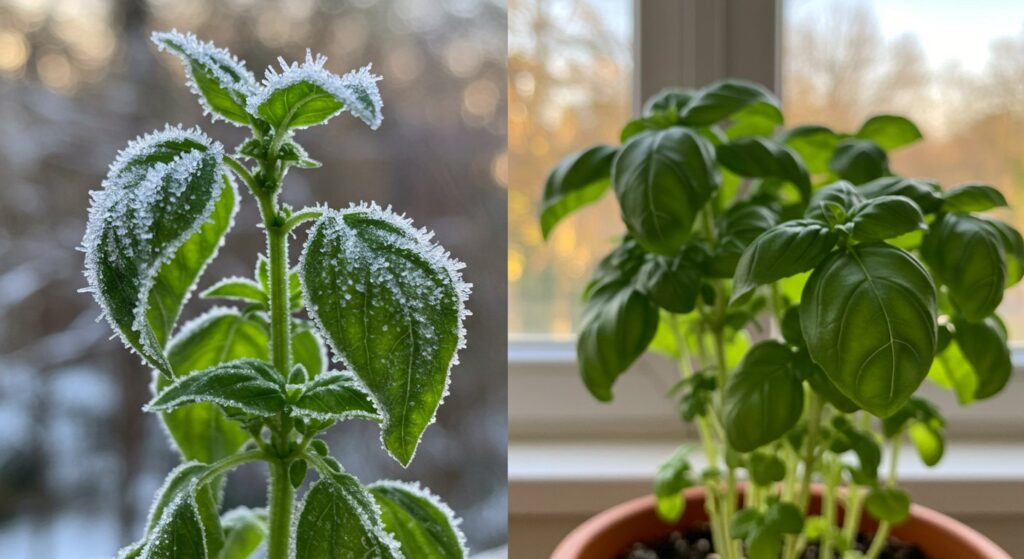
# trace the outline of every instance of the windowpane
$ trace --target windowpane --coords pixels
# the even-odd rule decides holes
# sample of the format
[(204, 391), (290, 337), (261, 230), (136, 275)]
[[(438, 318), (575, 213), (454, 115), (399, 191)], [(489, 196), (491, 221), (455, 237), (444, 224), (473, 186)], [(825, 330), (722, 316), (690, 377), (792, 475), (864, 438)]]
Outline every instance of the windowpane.
[(568, 335), (579, 312), (580, 291), (595, 263), (611, 248), (611, 240), (622, 231), (614, 201), (610, 196), (561, 223), (546, 242), (542, 238), (537, 219), (541, 194), (547, 173), (562, 157), (596, 143), (617, 143), (618, 132), (632, 112), (632, 0), (510, 0), (509, 5), (509, 262), (509, 329), (511, 333)]
[[(785, 3), (782, 93), (787, 126), (819, 122), (840, 131), (853, 132), (865, 118), (878, 113), (902, 113), (917, 122), (925, 140), (892, 154), (891, 167), (899, 175), (934, 178), (947, 189), (965, 181), (984, 181), (999, 188), (1013, 207), (1024, 202), (1024, 4), (1015, 1), (939, 2), (924, 0), (790, 0)], [(1006, 322), (1012, 339), (1024, 341), (1024, 288), (1017, 286), (1006, 293), (1000, 312)], [(1024, 212), (1003, 212), (996, 216), (1024, 227)]]

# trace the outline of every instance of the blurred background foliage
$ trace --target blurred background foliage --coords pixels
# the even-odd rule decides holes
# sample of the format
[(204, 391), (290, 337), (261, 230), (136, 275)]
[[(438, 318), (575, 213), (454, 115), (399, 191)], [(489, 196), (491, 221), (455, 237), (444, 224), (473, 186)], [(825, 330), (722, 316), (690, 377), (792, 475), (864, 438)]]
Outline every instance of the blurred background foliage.
[[(377, 426), (352, 421), (329, 432), (330, 446), (346, 467), (368, 482), (377, 478), (421, 479), (461, 514), (471, 547), (478, 551), (506, 540), (506, 301), (504, 248), (506, 244), (506, 15), (504, 2), (493, 0), (288, 0), (0, 0), (0, 315), (0, 548), (4, 558), (106, 558), (138, 535), (152, 495), (177, 460), (156, 418), (139, 410), (149, 398), (150, 373), (111, 336), (90, 296), (76, 292), (84, 283), (81, 254), (75, 250), (83, 234), (89, 190), (97, 188), (117, 150), (135, 136), (170, 123), (198, 124), (232, 150), (244, 132), (224, 123), (209, 124), (185, 84), (178, 60), (157, 53), (147, 37), (155, 29), (189, 30), (238, 54), (258, 76), (281, 54), (288, 61), (303, 59), (306, 47), (329, 56), (328, 69), (340, 73), (371, 62), (382, 76), (385, 122), (377, 133), (348, 117), (301, 133), (300, 140), (324, 167), (289, 174), (284, 199), (296, 207), (323, 201), (337, 208), (365, 198), (389, 204), (437, 233), (438, 241), (467, 263), (466, 279), (474, 283), (467, 349), (453, 375), (452, 390), (411, 467), (404, 471), (380, 450)], [(220, 256), (201, 281), (203, 287), (224, 274), (250, 275), (263, 242), (254, 205), (248, 198)], [(263, 504), (265, 471), (255, 466), (240, 470), (226, 488), (225, 507)], [(197, 315), (210, 305), (193, 299), (182, 320)]]
[[(824, 124), (840, 131), (854, 131), (865, 118), (878, 113), (904, 114), (919, 124), (925, 140), (893, 154), (891, 168), (900, 175), (937, 179), (946, 189), (966, 181), (984, 181), (1001, 189), (1012, 207), (1024, 203), (1024, 4), (1015, 0), (981, 0), (969, 3), (940, 0), (779, 0), (782, 8), (781, 94), (787, 127), (810, 123)], [(618, 133), (633, 112), (633, 0), (509, 0), (509, 272), (510, 330), (514, 339), (569, 339), (583, 304), (578, 293), (597, 262), (612, 247), (610, 240), (623, 232), (613, 195), (569, 218), (543, 242), (537, 219), (545, 178), (552, 167), (565, 156), (594, 143), (618, 144)], [(1013, 340), (1024, 340), (1024, 285), (1007, 291), (1001, 310)], [(1024, 212), (998, 216), (1024, 228)]]

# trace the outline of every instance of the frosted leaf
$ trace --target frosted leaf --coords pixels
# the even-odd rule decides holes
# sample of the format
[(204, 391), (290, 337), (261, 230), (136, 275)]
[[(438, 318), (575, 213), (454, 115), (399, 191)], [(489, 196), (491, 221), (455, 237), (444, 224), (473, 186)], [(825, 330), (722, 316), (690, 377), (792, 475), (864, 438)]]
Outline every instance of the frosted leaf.
[(382, 102), (376, 82), (382, 78), (371, 73), (369, 65), (340, 77), (323, 68), (327, 58), (319, 54), (314, 58), (308, 50), (305, 62), (288, 64), (280, 60), (281, 69), (280, 73), (272, 67), (268, 68), (261, 89), (248, 99), (247, 109), (251, 115), (263, 119), (278, 131), (304, 128), (323, 123), (347, 109), (374, 129), (378, 128), (382, 120)]
[(414, 227), (409, 219), (373, 204), (364, 204), (341, 211), (326, 211), (312, 228), (298, 265), (307, 309), (336, 355), (367, 387), (383, 420), (382, 441), (387, 451), (405, 466), (410, 462), (425, 428), (434, 421), (437, 409), (447, 393), (451, 367), (458, 362), (457, 351), (465, 345), (463, 321), (467, 313), (465, 303), (471, 288), (460, 277), (463, 265), (431, 241), (432, 233)]
[(169, 473), (155, 500), (147, 521), (146, 534), (136, 555), (128, 555), (145, 559), (156, 559), (207, 558), (218, 554), (224, 543), (217, 505), (209, 485), (199, 486), (200, 478), (208, 472), (208, 466), (195, 462), (189, 462), (180, 465)]
[(246, 507), (238, 507), (223, 514), (221, 520), (225, 536), (225, 542), (223, 550), (217, 559), (242, 559), (250, 557), (269, 535), (269, 529), (267, 523), (267, 515), (265, 509), (250, 509)]
[(259, 416), (269, 416), (284, 410), (286, 401), (283, 381), (270, 363), (256, 359), (239, 359), (197, 372), (179, 379), (163, 390), (145, 407), (146, 411), (165, 411), (200, 402), (212, 402), (224, 407), (237, 408), (247, 413)]
[(151, 38), (161, 51), (165, 50), (179, 57), (182, 61), (188, 75), (188, 83), (191, 90), (197, 95), (204, 110), (204, 114), (210, 114), (213, 120), (220, 118), (237, 125), (250, 125), (251, 119), (246, 107), (248, 98), (257, 91), (256, 77), (246, 68), (245, 64), (225, 49), (215, 47), (213, 43), (201, 41), (191, 33), (183, 34), (173, 30), (169, 32), (154, 32)]
[(92, 192), (88, 223), (83, 243), (85, 255), (85, 273), (90, 289), (111, 326), (127, 345), (163, 374), (173, 376), (162, 350), (172, 331), (180, 310), (206, 265), (216, 254), (237, 210), (237, 189), (223, 168), (223, 146), (210, 140), (198, 130), (169, 126), (163, 130), (142, 137), (129, 143), (112, 164), (101, 190)]
[(265, 308), (269, 308), (268, 296), (263, 290), (260, 284), (251, 279), (239, 277), (228, 277), (220, 280), (199, 295), (204, 299), (224, 299), (261, 305)]
[(386, 559), (403, 559), (398, 543), (390, 533), (385, 530), (381, 518), (381, 511), (374, 498), (355, 477), (347, 473), (321, 472), (321, 478), (308, 491), (296, 515), (294, 559), (331, 559), (339, 557)]
[(406, 559), (441, 557), (456, 559), (469, 556), (465, 537), (460, 528), (461, 521), (447, 505), (417, 482), (384, 480), (371, 484), (368, 488), (375, 498), (382, 511), (382, 518), (386, 529), (398, 539)]
[(337, 421), (354, 418), (358, 418), (379, 421), (380, 417), (363, 383), (353, 373), (332, 371), (318, 376), (303, 386), (301, 395), (292, 406), (292, 413), (297, 416), (320, 421)]

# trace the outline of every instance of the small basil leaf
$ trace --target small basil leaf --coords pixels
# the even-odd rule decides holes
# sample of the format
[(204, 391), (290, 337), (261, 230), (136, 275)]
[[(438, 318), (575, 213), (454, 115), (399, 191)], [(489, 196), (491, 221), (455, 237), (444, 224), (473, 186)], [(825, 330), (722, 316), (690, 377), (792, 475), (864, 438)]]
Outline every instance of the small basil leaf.
[(244, 62), (240, 61), (226, 49), (216, 48), (212, 43), (199, 41), (193, 34), (182, 34), (175, 31), (153, 33), (152, 40), (160, 50), (166, 50), (180, 58), (186, 69), (190, 88), (198, 97), (205, 113), (211, 114), (214, 119), (220, 118), (237, 125), (250, 125), (251, 118), (246, 109), (246, 100), (257, 91), (257, 84), (254, 76), (245, 66)]
[(380, 507), (384, 528), (398, 540), (404, 559), (461, 559), (468, 556), (464, 535), (459, 527), (461, 520), (456, 517), (451, 509), (436, 496), (419, 485), (395, 481), (379, 481), (367, 487)]
[(741, 452), (748, 452), (779, 438), (797, 423), (803, 408), (803, 386), (794, 366), (794, 353), (785, 345), (772, 341), (760, 343), (752, 347), (726, 385), (723, 420), (730, 447)]
[(856, 134), (857, 138), (872, 141), (884, 150), (889, 151), (916, 142), (922, 138), (922, 134), (916, 125), (907, 118), (893, 115), (876, 115), (864, 122)]
[(753, 482), (762, 487), (771, 485), (784, 479), (786, 471), (786, 467), (784, 462), (776, 456), (760, 452), (756, 452), (750, 455), (749, 471)]
[(659, 518), (668, 523), (675, 523), (680, 519), (685, 509), (685, 500), (682, 494), (683, 489), (693, 484), (691, 466), (689, 457), (692, 452), (692, 447), (684, 445), (678, 448), (669, 459), (659, 466), (655, 476), (654, 487), (654, 492), (656, 499), (656, 510)]
[(610, 401), (612, 397), (611, 387), (620, 375), (644, 352), (656, 333), (659, 320), (658, 310), (648, 298), (632, 287), (610, 284), (593, 293), (587, 303), (582, 324), (577, 341), (577, 352), (581, 374), (586, 386), (593, 396), (602, 401)]
[(731, 171), (743, 177), (770, 178), (787, 181), (796, 186), (805, 201), (810, 197), (811, 185), (808, 173), (798, 155), (785, 145), (761, 137), (747, 137), (718, 146), (716, 150), (718, 162)]
[(463, 282), (459, 270), (464, 266), (431, 241), (429, 235), (414, 228), (409, 220), (371, 204), (325, 213), (311, 230), (300, 260), (300, 273), (308, 310), (335, 353), (366, 385), (382, 418), (382, 442), (390, 454), (403, 465), (410, 463), (425, 429), (432, 423), (448, 385), (451, 367), (457, 362), (457, 350), (464, 346), (463, 320), (470, 286)]
[[(185, 377), (198, 371), (241, 358), (268, 359), (269, 338), (260, 324), (246, 318), (234, 309), (216, 308), (185, 324), (168, 345), (168, 360), (177, 378)], [(205, 402), (187, 405), (161, 413), (161, 419), (185, 459), (211, 463), (238, 451), (249, 439), (249, 435), (238, 423), (230, 420), (217, 404)], [(156, 380), (156, 391), (161, 393), (172, 381), (159, 375)]]
[(318, 420), (338, 421), (351, 418), (360, 418), (379, 421), (380, 417), (365, 387), (359, 379), (349, 372), (330, 372), (318, 376), (304, 386), (301, 397), (292, 405), (292, 412), (297, 416)]
[(387, 532), (381, 518), (381, 510), (370, 493), (351, 475), (333, 471), (321, 472), (321, 478), (307, 492), (294, 526), (295, 559), (331, 559), (343, 557), (372, 557), (382, 559), (399, 559), (403, 557), (393, 536)]
[(268, 416), (284, 410), (286, 401), (282, 379), (269, 363), (254, 359), (240, 359), (191, 374), (176, 381), (158, 394), (146, 407), (146, 411), (166, 411), (197, 402), (212, 402), (224, 406), (240, 409), (247, 413), (260, 416)]
[[(723, 80), (710, 85), (698, 91), (679, 112), (679, 123), (690, 126), (709, 126), (730, 118), (735, 123), (743, 124), (747, 132), (756, 132), (762, 135), (770, 135), (775, 127), (784, 121), (779, 100), (770, 91), (755, 83), (739, 80)], [(730, 137), (735, 137), (730, 131)]]
[(824, 259), (834, 247), (839, 237), (838, 233), (819, 222), (812, 220), (797, 220), (785, 222), (770, 229), (755, 239), (744, 252), (737, 265), (734, 280), (732, 300), (738, 300), (758, 286), (766, 284), (812, 269)]
[(841, 178), (856, 184), (862, 184), (890, 174), (888, 166), (888, 158), (884, 150), (872, 141), (853, 139), (846, 139), (839, 143), (829, 164), (829, 169), (833, 171)]
[(840, 209), (844, 219), (838, 222), (843, 223), (846, 216), (852, 212), (854, 208), (862, 204), (865, 200), (858, 190), (846, 181), (837, 181), (815, 191), (808, 204), (804, 217), (824, 223), (835, 223), (836, 210), (829, 208), (834, 207)]
[(1003, 194), (990, 185), (970, 183), (955, 187), (944, 194), (944, 200), (942, 206), (942, 211), (965, 213), (986, 211), (994, 208), (1007, 206), (1007, 202)]
[(269, 309), (269, 303), (267, 295), (262, 289), (259, 283), (246, 278), (232, 277), (223, 279), (201, 293), (200, 297), (204, 299), (213, 299), (217, 298), (259, 304)]
[(138, 556), (141, 559), (205, 559), (209, 557), (204, 530), (194, 498), (184, 494), (167, 506), (159, 522), (154, 528), (141, 552)]
[(749, 202), (741, 202), (732, 206), (720, 217), (716, 226), (720, 234), (708, 272), (713, 277), (730, 278), (734, 276), (738, 263), (745, 249), (759, 236), (779, 222), (779, 215), (769, 207)]
[(828, 163), (842, 137), (827, 127), (814, 125), (804, 125), (788, 130), (781, 135), (780, 140), (800, 155), (810, 173), (820, 174), (828, 172)]
[(225, 172), (222, 162), (223, 149), (198, 131), (169, 127), (134, 141), (118, 155), (103, 183), (103, 190), (94, 193), (83, 247), (86, 253), (86, 276), (90, 287), (105, 316), (124, 342), (164, 375), (173, 376), (163, 350), (183, 304), (204, 266), (214, 255), (224, 234), (230, 227), (236, 207), (237, 195)]
[(921, 254), (939, 281), (947, 286), (950, 297), (965, 317), (971, 320), (981, 320), (993, 313), (1002, 300), (1004, 288), (1008, 281), (1006, 258), (1003, 240), (999, 232), (987, 221), (967, 214), (944, 214), (932, 223), (922, 242)]
[(915, 447), (923, 462), (930, 467), (935, 466), (941, 459), (944, 453), (945, 443), (942, 432), (925, 423), (912, 423), (908, 429), (908, 434), (911, 441)]
[(218, 559), (246, 559), (250, 557), (268, 536), (268, 531), (266, 512), (261, 509), (254, 510), (244, 507), (240, 507), (227, 512), (222, 516), (221, 521), (225, 535), (225, 543)]
[(852, 210), (849, 219), (852, 224), (852, 239), (858, 242), (868, 242), (879, 241), (896, 237), (917, 230), (926, 230), (927, 226), (920, 208), (908, 198), (901, 196), (882, 196), (867, 200)]
[(910, 198), (926, 214), (932, 213), (938, 210), (943, 202), (940, 189), (937, 184), (917, 179), (908, 179), (891, 176), (879, 178), (856, 187), (856, 191), (865, 198), (869, 199), (878, 197), (895, 195)]
[(677, 127), (636, 136), (620, 149), (614, 160), (612, 168), (612, 182), (621, 210), (622, 218), (631, 234), (639, 243), (652, 252), (668, 255), (674, 254), (689, 239), (696, 217), (717, 187), (719, 180), (711, 144), (697, 134), (685, 128)]
[(978, 379), (971, 365), (967, 361), (959, 345), (954, 338), (943, 351), (937, 354), (929, 371), (928, 377), (942, 388), (955, 391), (960, 405), (967, 405), (974, 401), (978, 383)]
[(548, 177), (545, 185), (540, 218), (543, 238), (548, 238), (551, 232), (559, 222), (574, 211), (599, 199), (609, 187), (612, 162), (618, 149), (605, 145), (597, 145), (568, 156), (559, 163)]
[(910, 506), (910, 499), (904, 491), (894, 488), (876, 488), (869, 493), (865, 501), (866, 510), (878, 520), (885, 521), (896, 524), (903, 522), (909, 516)]
[(654, 303), (669, 312), (683, 314), (694, 311), (701, 284), (701, 265), (707, 254), (695, 245), (687, 245), (675, 257), (667, 257), (649, 254), (637, 277), (637, 287)]
[(678, 88), (667, 88), (660, 91), (651, 97), (645, 102), (641, 113), (646, 117), (658, 115), (668, 115), (673, 118), (677, 118), (680, 111), (690, 102), (694, 95), (695, 91)]
[(1009, 381), (1012, 370), (1011, 356), (1002, 326), (995, 317), (988, 317), (981, 322), (976, 323), (961, 318), (954, 322), (956, 330), (955, 339), (964, 357), (971, 367), (976, 378), (973, 399), (979, 400), (988, 398), (1001, 392)]
[(891, 415), (907, 401), (926, 376), (935, 352), (937, 311), (936, 290), (929, 275), (917, 260), (903, 250), (881, 243), (860, 244), (835, 253), (815, 269), (805, 287), (800, 307), (800, 320), (809, 353), (841, 392), (864, 409), (880, 417)]
[(289, 481), (293, 488), (299, 488), (307, 475), (308, 467), (307, 463), (304, 459), (300, 459), (293, 462), (289, 467), (288, 475)]
[[(155, 500), (148, 517), (144, 543), (138, 557), (175, 559), (179, 557), (207, 557), (211, 554), (215, 556), (224, 545), (224, 541), (217, 508), (210, 486), (197, 486), (198, 479), (208, 472), (208, 466), (195, 462), (187, 462), (180, 465), (169, 473)], [(169, 538), (176, 540), (169, 545), (165, 540)]]
[(325, 123), (334, 116), (346, 110), (363, 121), (373, 129), (378, 129), (382, 120), (382, 103), (376, 82), (381, 78), (370, 72), (370, 65), (340, 77), (324, 69), (326, 58), (319, 54), (315, 59), (308, 52), (304, 64), (293, 63), (289, 65), (282, 63), (281, 73), (269, 68), (261, 88), (248, 98), (246, 107), (249, 114), (264, 120), (281, 135), (290, 129), (300, 129)]
[(1004, 251), (1006, 255), (1007, 279), (1005, 286), (1007, 288), (1019, 282), (1024, 275), (1024, 239), (1018, 231), (1009, 225), (999, 220), (983, 218), (989, 225), (995, 229), (1003, 243)]

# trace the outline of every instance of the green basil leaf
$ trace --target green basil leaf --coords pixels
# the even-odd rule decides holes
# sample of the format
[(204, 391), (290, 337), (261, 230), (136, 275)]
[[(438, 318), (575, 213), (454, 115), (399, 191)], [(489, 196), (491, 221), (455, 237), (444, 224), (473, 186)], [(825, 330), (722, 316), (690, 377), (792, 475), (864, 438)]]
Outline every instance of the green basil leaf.
[(468, 556), (464, 535), (459, 528), (461, 520), (455, 517), (453, 511), (436, 496), (417, 484), (394, 481), (379, 481), (367, 487), (381, 509), (381, 516), (385, 529), (397, 539), (401, 547), (402, 555), (407, 559), (461, 559)]
[(838, 251), (815, 269), (805, 287), (802, 299), (800, 321), (810, 355), (839, 390), (862, 408), (880, 417), (891, 415), (907, 401), (927, 374), (935, 352), (937, 309), (935, 286), (926, 270), (909, 253), (882, 243), (859, 244), (845, 251)]
[(756, 484), (763, 487), (771, 485), (784, 479), (786, 472), (786, 467), (784, 462), (776, 456), (760, 452), (756, 452), (750, 455), (749, 471), (752, 481)]
[(293, 63), (289, 65), (282, 63), (281, 73), (269, 68), (261, 88), (246, 101), (248, 114), (264, 119), (279, 135), (290, 129), (299, 129), (326, 123), (329, 119), (346, 110), (363, 121), (373, 129), (378, 129), (382, 120), (382, 103), (376, 82), (381, 78), (370, 72), (370, 65), (340, 77), (324, 69), (326, 58), (319, 54), (315, 59), (308, 51), (304, 64)]
[(729, 278), (733, 277), (742, 254), (750, 244), (759, 236), (779, 222), (779, 215), (769, 207), (751, 202), (742, 202), (730, 206), (718, 220), (716, 226), (719, 236), (708, 272), (712, 277)]
[(685, 500), (682, 494), (683, 489), (693, 485), (691, 466), (689, 458), (693, 448), (688, 445), (681, 445), (670, 458), (659, 466), (654, 480), (654, 492), (656, 499), (656, 508), (658, 516), (665, 522), (674, 523), (680, 519), (685, 509)]
[[(179, 557), (215, 557), (224, 545), (224, 536), (221, 528), (218, 509), (210, 486), (197, 486), (198, 479), (208, 471), (207, 465), (194, 462), (187, 462), (180, 465), (169, 473), (156, 498), (147, 520), (146, 534), (138, 557), (175, 559)], [(174, 541), (167, 542), (168, 537)]]
[(314, 377), (325, 371), (327, 367), (327, 358), (325, 346), (314, 330), (315, 325), (306, 321), (294, 320), (292, 328), (292, 358), (295, 363), (303, 365), (310, 377)]
[(346, 557), (370, 557), (382, 559), (399, 559), (403, 557), (398, 543), (386, 530), (381, 518), (382, 513), (373, 496), (351, 475), (338, 472), (321, 472), (321, 478), (307, 491), (295, 524), (295, 559), (332, 559)]
[[(829, 379), (820, 366), (813, 362), (805, 348), (797, 354), (797, 368), (814, 391), (820, 396), (843, 413), (852, 413), (860, 409), (858, 405), (845, 396)], [(799, 307), (792, 307), (791, 312), (787, 312), (786, 317), (792, 316), (799, 317)], [(803, 340), (803, 335), (801, 330), (799, 339)], [(798, 321), (795, 328), (801, 328)]]
[(654, 131), (664, 129), (676, 125), (677, 117), (663, 114), (631, 120), (621, 130), (619, 139), (622, 144), (626, 143), (633, 137), (648, 131)]
[(645, 102), (641, 113), (646, 117), (661, 115), (668, 115), (674, 118), (678, 118), (679, 112), (690, 102), (694, 95), (695, 91), (679, 88), (667, 88), (660, 91), (651, 97)]
[(318, 376), (304, 386), (300, 397), (292, 406), (293, 414), (306, 418), (325, 421), (337, 421), (353, 418), (360, 418), (379, 421), (380, 417), (364, 385), (359, 379), (349, 372), (330, 372)]
[(802, 383), (794, 365), (794, 354), (788, 347), (777, 342), (766, 341), (752, 347), (726, 385), (723, 422), (730, 447), (741, 452), (748, 452), (779, 438), (796, 424), (802, 411), (804, 395)]
[(877, 488), (870, 491), (865, 501), (865, 508), (876, 519), (896, 524), (901, 523), (909, 517), (910, 501), (906, 493), (900, 489), (892, 488)]
[(978, 400), (989, 398), (1001, 392), (1008, 382), (1012, 371), (1011, 356), (1002, 324), (993, 316), (976, 323), (961, 318), (954, 322), (956, 330), (955, 339), (964, 357), (971, 367), (976, 378), (973, 399)]
[(906, 197), (914, 201), (924, 213), (928, 214), (937, 211), (943, 203), (940, 189), (937, 184), (917, 179), (908, 179), (892, 176), (879, 178), (856, 187), (856, 191), (866, 199), (893, 195)]
[(840, 180), (830, 184), (815, 191), (808, 204), (804, 217), (824, 223), (836, 225), (845, 223), (852, 210), (866, 201), (859, 191), (852, 186), (849, 182)]
[(180, 58), (185, 67), (190, 88), (198, 97), (205, 113), (210, 115), (215, 119), (220, 118), (237, 125), (249, 125), (252, 119), (246, 110), (246, 101), (258, 88), (255, 76), (245, 67), (245, 63), (239, 60), (226, 49), (216, 48), (213, 43), (199, 41), (192, 33), (184, 34), (172, 32), (154, 32), (151, 38), (160, 50), (165, 50)]
[(305, 459), (300, 459), (291, 463), (288, 473), (289, 481), (293, 488), (299, 488), (304, 480), (308, 471), (308, 465)]
[(685, 246), (675, 257), (667, 257), (653, 254), (649, 254), (637, 277), (637, 286), (653, 303), (670, 312), (684, 314), (694, 310), (701, 285), (701, 266), (707, 254), (699, 247), (693, 244)]
[(828, 163), (842, 137), (827, 127), (815, 125), (803, 125), (786, 131), (780, 136), (780, 140), (800, 155), (810, 173), (821, 174), (828, 172)]
[(644, 295), (632, 287), (615, 284), (609, 284), (593, 293), (588, 301), (584, 313), (583, 322), (577, 340), (577, 353), (580, 370), (584, 383), (594, 397), (604, 402), (612, 399), (611, 387), (617, 379), (644, 351), (652, 340), (657, 330), (659, 319), (657, 307)]
[(809, 199), (811, 192), (811, 185), (809, 176), (798, 154), (785, 145), (761, 137), (747, 137), (718, 146), (716, 150), (718, 162), (726, 168), (743, 177), (771, 178), (789, 182), (796, 186), (804, 200)]
[(830, 253), (838, 240), (839, 234), (818, 221), (810, 220), (796, 220), (782, 223), (770, 229), (753, 241), (747, 248), (737, 264), (734, 280), (732, 300), (738, 300), (758, 286), (766, 284), (812, 269)]
[(770, 135), (774, 127), (782, 123), (783, 119), (780, 102), (770, 91), (755, 83), (739, 80), (723, 80), (710, 85), (698, 91), (679, 112), (679, 123), (690, 126), (708, 126), (729, 119), (737, 123), (742, 123), (747, 130), (765, 135)]
[(711, 144), (697, 134), (685, 128), (677, 127), (636, 136), (618, 151), (612, 166), (612, 183), (628, 230), (639, 243), (652, 252), (668, 255), (674, 254), (689, 238), (697, 215), (716, 189), (719, 181)]
[(583, 292), (583, 299), (589, 299), (593, 293), (608, 285), (615, 284), (631, 284), (646, 260), (647, 254), (633, 238), (627, 236), (623, 241), (599, 262)]
[(945, 445), (943, 434), (938, 430), (927, 424), (921, 423), (912, 423), (908, 429), (908, 434), (911, 441), (915, 447), (923, 462), (930, 467), (935, 466), (941, 459), (944, 453)]
[(839, 143), (829, 164), (829, 169), (836, 173), (839, 177), (855, 184), (863, 184), (883, 176), (889, 175), (888, 158), (885, 151), (874, 142), (855, 139), (846, 139)]
[(181, 307), (206, 263), (213, 257), (224, 233), (231, 225), (237, 196), (222, 164), (223, 148), (198, 131), (170, 127), (134, 141), (117, 156), (100, 191), (94, 193), (83, 247), (86, 253), (86, 274), (89, 286), (108, 321), (124, 342), (164, 375), (173, 376), (163, 350)]
[(222, 516), (221, 521), (225, 535), (225, 542), (218, 559), (246, 559), (250, 557), (269, 535), (266, 512), (262, 509), (255, 510), (244, 507), (240, 507), (227, 512)]
[(269, 301), (266, 293), (262, 289), (259, 283), (246, 278), (230, 277), (221, 280), (201, 293), (200, 297), (204, 299), (224, 299), (257, 304), (261, 305), (265, 308), (269, 308)]
[(239, 359), (191, 374), (177, 380), (157, 395), (146, 407), (146, 411), (166, 411), (197, 402), (212, 402), (222, 406), (237, 408), (247, 413), (259, 416), (269, 416), (284, 410), (286, 401), (283, 382), (278, 372), (267, 362), (254, 359)]
[(1006, 258), (1003, 240), (999, 232), (987, 221), (967, 214), (945, 214), (932, 223), (922, 242), (921, 254), (939, 281), (947, 286), (951, 299), (967, 319), (976, 321), (984, 319), (995, 311), (1003, 297), (1003, 291), (1008, 281)]
[(966, 405), (974, 401), (978, 383), (978, 379), (971, 365), (967, 361), (954, 337), (944, 350), (937, 354), (928, 374), (929, 378), (941, 387), (955, 392), (961, 405)]
[(851, 237), (858, 242), (868, 242), (879, 241), (896, 237), (917, 230), (927, 230), (927, 226), (920, 208), (911, 199), (901, 196), (881, 196), (867, 200), (853, 209), (849, 217), (849, 221), (852, 225)]
[(973, 183), (957, 186), (943, 194), (942, 211), (964, 213), (985, 211), (995, 208), (1008, 206), (1007, 201), (1001, 192), (989, 185)]
[(907, 118), (894, 115), (876, 115), (864, 122), (856, 134), (856, 138), (872, 141), (884, 150), (889, 151), (916, 142), (922, 138), (922, 134), (916, 125)]
[(310, 232), (300, 262), (300, 274), (309, 312), (335, 353), (366, 385), (383, 419), (381, 440), (390, 454), (405, 466), (411, 461), (425, 428), (432, 423), (448, 385), (450, 369), (457, 361), (457, 350), (464, 346), (463, 318), (470, 286), (463, 282), (459, 270), (464, 266), (430, 241), (430, 235), (414, 228), (409, 220), (374, 205), (324, 213)]
[(1024, 276), (1024, 239), (1018, 231), (1009, 225), (1001, 221), (993, 219), (982, 218), (993, 227), (998, 234), (1002, 242), (1006, 256), (1007, 278), (1005, 286), (1007, 288), (1019, 282)]
[(203, 526), (194, 499), (188, 496), (182, 496), (169, 504), (139, 555), (140, 559), (205, 559), (209, 557)]
[(551, 232), (560, 221), (574, 211), (599, 199), (609, 187), (612, 162), (618, 149), (605, 145), (596, 145), (566, 157), (555, 168), (548, 177), (545, 185), (540, 218), (543, 238), (548, 238)]
[[(234, 309), (216, 308), (185, 324), (168, 345), (168, 360), (177, 378), (185, 377), (195, 372), (241, 358), (269, 360), (269, 338), (260, 324), (246, 318)], [(228, 419), (220, 407), (212, 403), (196, 403), (161, 413), (161, 419), (185, 459), (210, 463), (236, 452), (249, 440), (249, 435), (238, 423)], [(155, 380), (158, 394), (173, 382), (162, 375)]]

